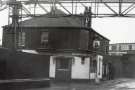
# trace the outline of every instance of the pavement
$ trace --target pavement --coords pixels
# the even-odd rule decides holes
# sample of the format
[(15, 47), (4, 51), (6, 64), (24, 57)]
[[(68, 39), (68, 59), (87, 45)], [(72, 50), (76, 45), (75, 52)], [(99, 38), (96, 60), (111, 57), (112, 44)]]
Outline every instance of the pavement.
[(26, 89), (24, 90), (135, 90), (135, 79), (120, 78), (122, 79), (117, 79), (113, 80), (105, 81), (100, 82), (100, 84), (96, 84), (84, 83), (52, 83), (50, 87), (46, 88), (40, 88)]

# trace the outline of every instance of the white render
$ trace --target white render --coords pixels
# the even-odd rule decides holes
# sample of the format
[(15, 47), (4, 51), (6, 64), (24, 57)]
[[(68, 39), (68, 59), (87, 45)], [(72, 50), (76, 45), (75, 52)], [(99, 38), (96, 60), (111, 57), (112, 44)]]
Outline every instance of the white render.
[[(84, 62), (84, 64), (81, 63), (82, 58), (80, 57), (74, 56), (72, 60), (71, 71), (71, 79), (95, 79), (95, 78), (97, 74), (97, 77), (101, 79), (102, 77), (102, 66), (103, 68), (102, 64), (103, 60), (103, 56), (99, 55), (96, 56), (97, 64), (97, 72), (93, 73), (90, 73), (90, 58), (89, 57), (85, 57)], [(54, 57), (56, 56), (51, 56), (50, 59), (50, 70), (49, 74), (50, 78), (55, 78), (56, 63), (56, 61)], [(99, 73), (101, 74), (98, 74)]]
[(89, 58), (85, 58), (85, 63), (83, 64), (81, 64), (81, 57), (75, 57), (74, 60), (75, 58), (75, 62), (72, 66), (72, 71), (71, 69), (72, 74), (71, 72), (71, 78), (74, 79), (89, 79), (89, 64), (90, 66), (89, 60), (90, 62)]
[(53, 56), (51, 56), (50, 59), (50, 67), (49, 74), (50, 78), (55, 78), (55, 75), (56, 63)]
[(90, 79), (95, 79), (96, 75), (96, 73), (90, 73)]
[(102, 74), (103, 62), (102, 64), (103, 60), (103, 56), (99, 55), (97, 55), (97, 77), (101, 79), (102, 78)]
[(103, 71), (102, 73), (103, 69), (103, 56), (99, 55), (96, 56), (97, 66), (97, 71), (94, 73), (90, 73), (90, 79), (95, 79), (96, 77), (100, 79), (102, 79), (102, 77)]

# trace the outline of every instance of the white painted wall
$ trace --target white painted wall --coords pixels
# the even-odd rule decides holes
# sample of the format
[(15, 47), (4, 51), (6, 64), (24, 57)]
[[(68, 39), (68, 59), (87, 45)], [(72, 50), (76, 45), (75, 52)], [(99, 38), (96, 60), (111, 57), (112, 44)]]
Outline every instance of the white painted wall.
[(103, 56), (99, 55), (97, 55), (97, 74), (98, 76), (97, 77), (101, 79), (102, 78), (102, 74), (103, 64)]
[(90, 73), (90, 79), (95, 79), (96, 75), (96, 73)]
[[(55, 78), (55, 73), (56, 65), (56, 61), (55, 61), (53, 56), (51, 56), (50, 59), (50, 64), (49, 77), (51, 78)], [(54, 61), (53, 62), (53, 60), (54, 60)]]
[[(83, 64), (81, 63), (81, 59), (83, 58), (79, 57), (74, 57), (74, 63), (72, 63), (71, 72), (71, 78), (74, 79), (90, 79), (88, 78), (93, 79), (94, 79), (96, 74), (96, 73), (93, 73), (89, 74), (90, 66), (89, 67), (90, 63), (90, 58), (89, 57), (85, 58), (85, 63)], [(53, 56), (51, 56), (50, 59), (50, 70), (49, 74), (50, 78), (55, 78), (55, 73), (56, 65), (56, 61), (55, 61)], [(97, 60), (97, 74), (99, 71), (100, 73), (100, 75), (98, 75), (98, 78), (102, 78), (102, 68), (103, 56), (99, 55), (98, 54), (96, 58)]]
[(81, 57), (74, 57), (75, 60), (73, 64), (72, 63), (71, 77), (73, 79), (89, 79), (89, 65), (90, 61), (89, 63), (90, 59), (89, 58), (85, 58), (85, 63), (83, 64), (81, 64)]
[(102, 77), (103, 64), (103, 56), (99, 55), (98, 55), (94, 58), (96, 58), (97, 64), (97, 71), (96, 69), (95, 73), (90, 73), (90, 79), (95, 79), (97, 77), (101, 79)]

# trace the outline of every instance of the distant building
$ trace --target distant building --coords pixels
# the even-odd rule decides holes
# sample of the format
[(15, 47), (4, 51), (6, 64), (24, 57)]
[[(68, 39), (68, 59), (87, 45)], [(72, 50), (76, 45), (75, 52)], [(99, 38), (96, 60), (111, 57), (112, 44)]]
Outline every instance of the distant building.
[[(33, 51), (40, 55), (49, 55), (50, 57), (49, 59), (44, 57), (44, 61), (45, 60), (50, 60), (50, 64), (49, 77), (54, 79), (57, 80), (64, 80), (69, 81), (67, 80), (77, 79), (86, 80), (95, 79), (95, 77), (102, 79), (103, 69), (103, 57), (108, 54), (109, 46), (109, 40), (91, 28), (86, 25), (87, 22), (85, 21), (86, 19), (83, 15), (78, 16), (74, 15), (67, 15), (61, 11), (60, 10), (56, 10), (54, 15), (51, 13), (41, 16), (32, 18), (28, 20), (21, 22), (20, 27), (17, 27), (17, 29), (18, 33), (16, 33), (17, 39), (17, 46), (18, 50), (22, 50), (22, 51), (26, 50)], [(12, 31), (13, 26), (4, 26), (3, 29), (3, 47), (8, 48), (12, 48), (14, 44), (12, 41), (12, 33), (9, 32)]]
[(135, 54), (135, 43), (117, 43), (115, 44), (110, 44), (109, 47), (109, 55), (120, 55), (120, 56), (124, 54)]

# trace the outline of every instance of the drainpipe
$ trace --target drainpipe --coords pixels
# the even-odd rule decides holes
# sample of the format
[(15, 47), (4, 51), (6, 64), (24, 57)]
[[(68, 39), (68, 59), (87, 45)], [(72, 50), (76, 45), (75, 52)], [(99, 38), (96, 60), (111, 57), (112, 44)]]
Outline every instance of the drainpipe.
[(21, 8), (21, 3), (19, 1), (13, 0), (7, 4), (10, 6), (8, 7), (12, 8), (11, 15), (9, 13), (9, 18), (13, 19), (12, 20), (12, 24), (11, 22), (12, 27), (13, 27), (11, 32), (12, 36), (12, 43), (13, 43), (11, 48), (12, 48), (13, 51), (17, 49), (18, 38), (17, 33), (18, 32), (17, 29), (19, 26), (19, 19), (20, 19), (19, 15), (19, 11)]

